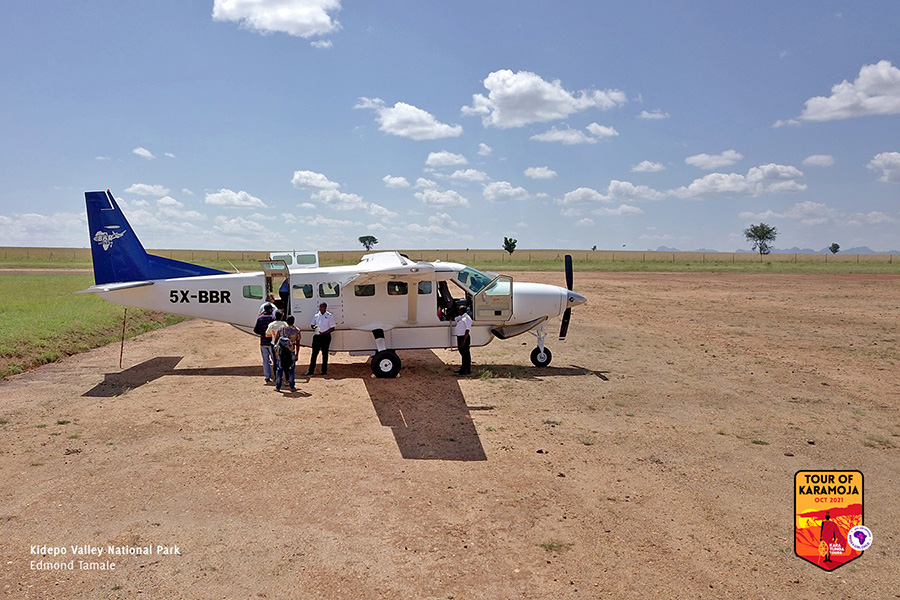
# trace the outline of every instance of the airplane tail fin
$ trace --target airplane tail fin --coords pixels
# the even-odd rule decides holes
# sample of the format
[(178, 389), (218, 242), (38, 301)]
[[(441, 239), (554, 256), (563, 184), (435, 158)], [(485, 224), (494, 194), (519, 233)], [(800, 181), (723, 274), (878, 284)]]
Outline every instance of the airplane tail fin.
[(226, 272), (149, 254), (148, 255), (108, 189), (106, 192), (96, 191), (85, 193), (95, 281), (95, 285), (219, 274)]

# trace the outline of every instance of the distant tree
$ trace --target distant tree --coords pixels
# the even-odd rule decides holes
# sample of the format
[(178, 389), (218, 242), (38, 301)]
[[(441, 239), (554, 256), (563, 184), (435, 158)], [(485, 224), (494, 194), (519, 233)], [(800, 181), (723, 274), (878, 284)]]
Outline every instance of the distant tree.
[(504, 237), (503, 248), (506, 251), (511, 255), (515, 251), (517, 243), (517, 239), (506, 237)]
[(376, 237), (369, 235), (365, 235), (367, 236), (362, 236), (357, 239), (364, 247), (368, 251), (372, 249), (374, 245), (378, 243), (378, 241)]
[(840, 250), (840, 245), (836, 243), (832, 243), (829, 247), (828, 249), (830, 250), (832, 254), (837, 254)]
[(596, 245), (593, 245), (591, 249), (592, 251), (596, 251), (597, 247)]
[(747, 241), (752, 242), (752, 250), (758, 250), (760, 256), (771, 253), (771, 248), (770, 244), (774, 241), (777, 235), (777, 228), (763, 223), (756, 225), (752, 225), (743, 232)]

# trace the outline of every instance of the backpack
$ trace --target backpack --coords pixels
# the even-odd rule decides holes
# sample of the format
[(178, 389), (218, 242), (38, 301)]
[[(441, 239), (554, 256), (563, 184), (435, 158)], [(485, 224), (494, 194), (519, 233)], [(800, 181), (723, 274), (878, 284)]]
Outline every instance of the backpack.
[(294, 334), (298, 331), (292, 327), (286, 326), (280, 330), (278, 341), (278, 349), (281, 354), (292, 353), (293, 349), (293, 344), (289, 333)]

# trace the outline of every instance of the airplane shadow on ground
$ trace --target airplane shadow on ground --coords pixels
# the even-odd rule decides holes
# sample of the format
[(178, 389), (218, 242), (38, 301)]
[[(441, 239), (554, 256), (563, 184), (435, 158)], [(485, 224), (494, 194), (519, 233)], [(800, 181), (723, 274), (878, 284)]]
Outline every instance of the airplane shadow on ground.
[[(115, 397), (164, 376), (218, 377), (223, 376), (256, 377), (261, 376), (261, 369), (257, 366), (236, 366), (193, 368), (175, 369), (183, 357), (179, 356), (157, 357), (136, 365), (117, 373), (106, 373), (103, 381), (82, 395), (86, 397)], [(285, 393), (289, 396), (309, 397), (309, 393), (302, 391)]]
[[(368, 363), (334, 364), (327, 379), (359, 379), (363, 381), (381, 425), (391, 429), (403, 458), (421, 460), (483, 461), (487, 458), (472, 417), (472, 411), (492, 410), (487, 406), (467, 406), (458, 378), (451, 373), (453, 367), (442, 362), (432, 350), (402, 351), (403, 369), (398, 379), (380, 379), (373, 377)], [(260, 377), (259, 365), (176, 369), (183, 356), (154, 358), (117, 373), (106, 373), (103, 381), (82, 395), (88, 397), (115, 397), (164, 376), (218, 377), (225, 376)], [(608, 382), (604, 371), (596, 371), (577, 366), (535, 368), (518, 365), (486, 364), (474, 366), (473, 377), (506, 377), (526, 379), (560, 376), (578, 376), (593, 375)], [(305, 390), (285, 395), (311, 397)], [(299, 375), (298, 385), (306, 379)]]

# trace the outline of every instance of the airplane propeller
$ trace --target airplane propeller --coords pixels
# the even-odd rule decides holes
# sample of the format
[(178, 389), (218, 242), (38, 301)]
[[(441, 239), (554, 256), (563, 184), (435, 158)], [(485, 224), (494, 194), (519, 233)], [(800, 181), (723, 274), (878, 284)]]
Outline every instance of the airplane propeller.
[[(573, 291), (573, 267), (571, 255), (565, 255), (565, 269), (566, 283), (569, 291)], [(567, 307), (564, 312), (562, 319), (559, 336), (559, 340), (565, 340), (568, 328), (571, 315), (571, 307)]]

